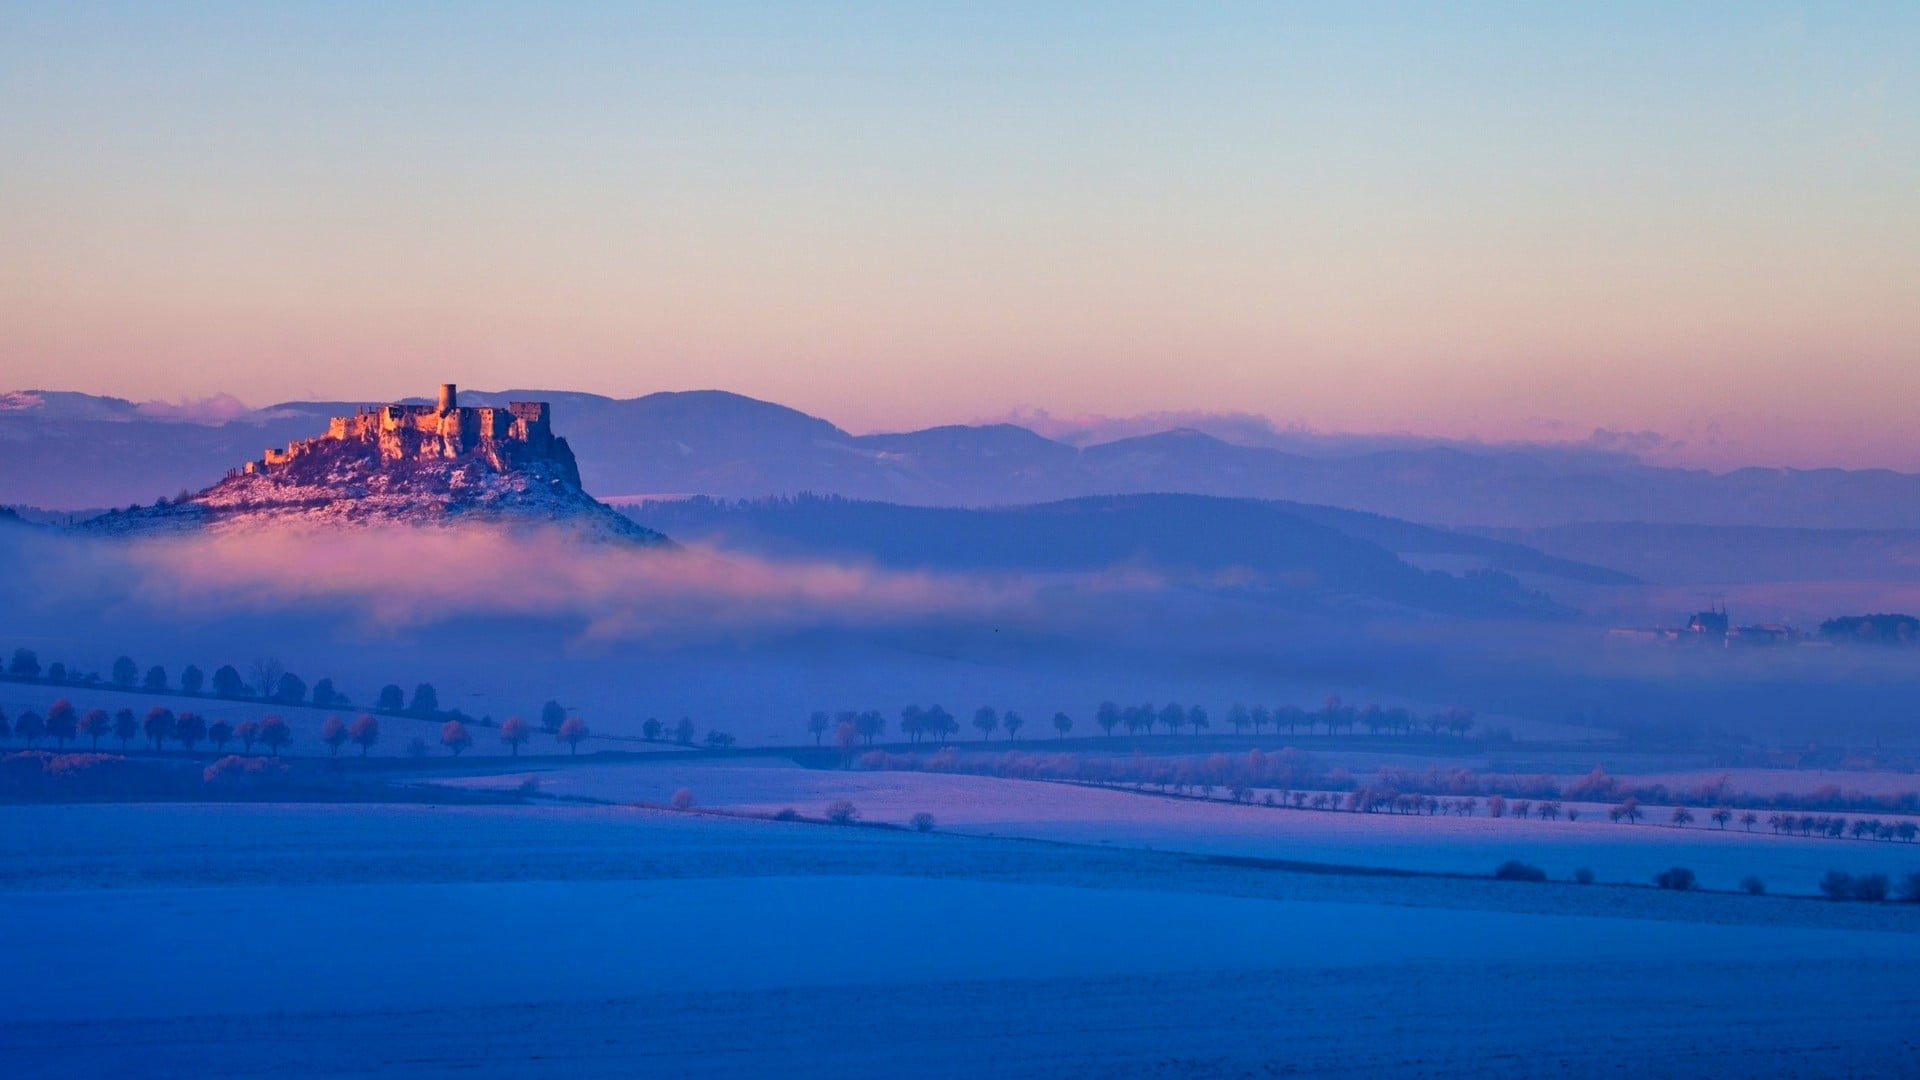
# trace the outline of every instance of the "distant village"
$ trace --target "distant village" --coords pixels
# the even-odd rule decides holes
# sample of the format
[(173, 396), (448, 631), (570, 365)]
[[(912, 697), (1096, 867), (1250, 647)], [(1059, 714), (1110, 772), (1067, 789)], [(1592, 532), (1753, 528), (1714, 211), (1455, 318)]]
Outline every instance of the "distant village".
[(1815, 633), (1805, 633), (1786, 623), (1733, 624), (1725, 606), (1717, 604), (1691, 614), (1683, 627), (1619, 627), (1609, 630), (1609, 637), (1624, 640), (1667, 642), (1720, 648), (1771, 647), (1798, 645), (1825, 647), (1840, 643), (1920, 645), (1920, 619), (1904, 614), (1874, 614), (1836, 617), (1822, 622)]

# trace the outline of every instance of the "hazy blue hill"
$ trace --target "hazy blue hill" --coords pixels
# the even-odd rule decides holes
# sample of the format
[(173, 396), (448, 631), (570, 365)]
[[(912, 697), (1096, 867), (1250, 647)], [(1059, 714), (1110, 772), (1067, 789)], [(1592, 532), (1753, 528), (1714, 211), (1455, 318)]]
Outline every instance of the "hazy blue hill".
[[(532, 399), (552, 402), (555, 428), (574, 444), (586, 489), (603, 497), (657, 494), (703, 494), (736, 498), (814, 492), (908, 504), (960, 506), (1027, 504), (1091, 495), (1175, 492), (1324, 504), (1451, 527), (1530, 527), (1631, 520), (1713, 525), (1920, 529), (1920, 476), (1881, 470), (1743, 469), (1724, 474), (1649, 466), (1623, 455), (1551, 447), (1430, 445), (1338, 451), (1339, 441), (1317, 443), (1314, 455), (1230, 442), (1198, 430), (1178, 429), (1076, 447), (1015, 425), (945, 426), (917, 431), (857, 436), (798, 410), (718, 390), (660, 393), (626, 400), (566, 391), (527, 389), (462, 393), (473, 404)], [(286, 402), (219, 424), (152, 416), (124, 400), (75, 394), (0, 394), (0, 502), (64, 508), (141, 503), (211, 483), (264, 448), (319, 433), (327, 416), (353, 409), (351, 402)]]
[(1488, 567), (1516, 574), (1532, 574), (1589, 584), (1625, 585), (1639, 582), (1633, 574), (1600, 563), (1609, 554), (1604, 546), (1594, 548), (1584, 560), (1559, 557), (1519, 542), (1451, 529), (1437, 528), (1395, 518), (1337, 507), (1287, 502), (1276, 504), (1301, 518), (1331, 527), (1345, 534), (1370, 541), (1403, 556), (1458, 556), (1483, 561)]
[(1610, 522), (1527, 529), (1484, 530), (1490, 536), (1514, 541), (1569, 559), (1600, 559), (1647, 580), (1662, 583), (1711, 585), (1750, 582), (1920, 582), (1920, 529), (1819, 529), (1743, 526), (1680, 525), (1636, 522)]
[(1462, 577), (1417, 569), (1380, 544), (1316, 521), (1285, 506), (1248, 500), (1182, 495), (1090, 496), (1028, 506), (972, 509), (921, 507), (817, 496), (736, 501), (703, 498), (645, 503), (628, 511), (640, 523), (689, 543), (704, 542), (769, 556), (867, 561), (896, 569), (1086, 574), (1125, 567), (1208, 588), (1256, 589), (1297, 601), (1336, 602), (1356, 601), (1455, 614), (1549, 614), (1551, 606), (1500, 574)]

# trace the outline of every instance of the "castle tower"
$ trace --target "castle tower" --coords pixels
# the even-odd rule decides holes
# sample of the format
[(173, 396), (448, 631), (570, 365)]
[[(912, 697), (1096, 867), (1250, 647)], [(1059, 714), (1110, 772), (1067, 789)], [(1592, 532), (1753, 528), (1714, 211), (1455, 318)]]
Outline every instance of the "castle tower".
[(439, 415), (445, 415), (455, 410), (457, 401), (457, 392), (456, 385), (452, 383), (447, 383), (440, 386), (437, 411)]

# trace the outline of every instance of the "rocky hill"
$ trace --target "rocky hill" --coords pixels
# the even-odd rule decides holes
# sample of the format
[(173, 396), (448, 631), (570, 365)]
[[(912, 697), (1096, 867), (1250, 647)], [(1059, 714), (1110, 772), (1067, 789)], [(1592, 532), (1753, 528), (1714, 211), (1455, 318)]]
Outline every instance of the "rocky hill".
[(333, 419), (326, 434), (296, 441), (232, 471), (223, 480), (196, 494), (103, 514), (76, 526), (80, 531), (108, 535), (237, 530), (294, 525), (332, 528), (395, 525), (443, 527), (472, 523), (520, 528), (551, 527), (588, 539), (664, 544), (664, 538), (586, 494), (570, 446), (548, 428), (546, 403), (515, 403), (509, 408), (459, 408), (448, 385), (436, 405), (388, 405)]

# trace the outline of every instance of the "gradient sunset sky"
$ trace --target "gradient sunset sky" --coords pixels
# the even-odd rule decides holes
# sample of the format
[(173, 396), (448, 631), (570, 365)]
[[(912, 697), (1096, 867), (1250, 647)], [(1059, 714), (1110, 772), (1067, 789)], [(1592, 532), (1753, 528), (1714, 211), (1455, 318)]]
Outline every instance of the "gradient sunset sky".
[(713, 386), (780, 401), (861, 430), (975, 420), (1037, 406), (1058, 414), (1235, 409), (1324, 430), (1578, 440), (1596, 428), (1665, 433), (1696, 463), (1920, 465), (1920, 3), (1064, 4), (85, 4), (0, 2), (0, 389), (74, 389), (133, 398), (374, 399), (425, 392), (435, 382), (637, 393)]

